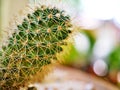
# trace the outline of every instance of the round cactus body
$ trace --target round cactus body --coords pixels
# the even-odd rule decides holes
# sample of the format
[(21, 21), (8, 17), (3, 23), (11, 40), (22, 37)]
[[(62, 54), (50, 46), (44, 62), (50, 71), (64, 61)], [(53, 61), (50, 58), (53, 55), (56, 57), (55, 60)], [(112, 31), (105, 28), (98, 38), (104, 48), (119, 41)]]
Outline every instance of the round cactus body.
[(60, 10), (54, 7), (52, 8), (42, 6), (38, 8), (31, 14), (27, 14), (27, 18), (24, 18), (21, 24), (17, 25), (17, 28), (8, 41), (9, 41), (7, 46), (2, 46), (2, 50), (0, 52), (0, 90), (17, 90), (21, 87), (25, 87), (27, 81), (28, 83), (38, 72), (42, 72), (42, 67), (46, 65), (48, 65), (52, 63), (52, 60), (56, 60), (56, 53), (58, 53), (62, 51), (62, 45), (66, 45), (66, 41), (65, 40), (69, 35), (71, 32), (70, 28), (72, 27), (71, 23), (70, 18), (68, 15), (64, 15), (63, 12), (65, 11), (60, 11)]

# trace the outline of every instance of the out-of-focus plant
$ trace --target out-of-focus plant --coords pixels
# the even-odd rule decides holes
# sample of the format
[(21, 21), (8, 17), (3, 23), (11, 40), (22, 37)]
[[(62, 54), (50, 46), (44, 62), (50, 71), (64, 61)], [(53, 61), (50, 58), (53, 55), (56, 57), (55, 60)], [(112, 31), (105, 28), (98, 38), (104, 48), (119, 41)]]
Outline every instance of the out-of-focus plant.
[(119, 71), (120, 69), (120, 46), (117, 46), (110, 54), (108, 57), (109, 57), (108, 59), (109, 61), (108, 60), (110, 70), (115, 70)]
[(116, 46), (114, 50), (109, 54), (108, 58), (108, 62), (109, 72), (108, 71), (109, 75), (110, 81), (111, 79), (113, 83), (119, 83), (119, 80), (120, 76), (118, 76), (118, 75), (120, 71), (120, 45)]
[(91, 55), (93, 50), (94, 45), (96, 41), (96, 37), (93, 31), (89, 30), (86, 30), (82, 32), (88, 37), (90, 43), (90, 47), (88, 51), (88, 54)]
[[(89, 47), (87, 51), (85, 52), (80, 51), (76, 48), (74, 43), (76, 43), (80, 42), (81, 43), (82, 43), (81, 39), (79, 41), (77, 42), (74, 42), (74, 39), (71, 40), (73, 40), (72, 43), (73, 41), (72, 45), (71, 43), (67, 46), (69, 47), (64, 47), (64, 52), (62, 54), (62, 58), (63, 56), (62, 60), (63, 62), (62, 63), (66, 65), (73, 66), (79, 68), (84, 68), (82, 69), (86, 68), (86, 66), (90, 64), (90, 61), (92, 56), (92, 52), (94, 45), (94, 44), (96, 40), (95, 35), (91, 32), (93, 31), (85, 30), (80, 30), (80, 32), (77, 32), (82, 34), (80, 35), (85, 35), (86, 39), (87, 38), (90, 45), (88, 45)], [(80, 38), (83, 38), (81, 36), (80, 36)], [(81, 47), (80, 44), (79, 47)]]
[[(63, 57), (61, 58), (60, 58), (60, 62), (61, 60), (62, 59), (62, 64), (70, 66), (74, 66), (75, 65), (76, 66), (80, 65), (78, 66), (83, 66), (83, 62), (81, 61), (84, 61), (84, 55), (80, 54), (76, 49), (73, 44), (69, 44), (68, 47), (63, 47), (64, 49), (63, 54), (62, 52), (59, 56), (58, 54), (58, 59), (59, 57)], [(81, 60), (78, 59), (83, 59)], [(76, 64), (77, 64), (78, 65), (76, 65)]]

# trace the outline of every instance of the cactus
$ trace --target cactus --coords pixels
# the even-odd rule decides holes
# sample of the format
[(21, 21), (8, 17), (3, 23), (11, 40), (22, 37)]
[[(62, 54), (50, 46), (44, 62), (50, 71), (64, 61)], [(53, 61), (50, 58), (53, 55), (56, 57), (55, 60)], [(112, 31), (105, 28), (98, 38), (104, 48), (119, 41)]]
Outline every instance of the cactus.
[(22, 23), (17, 25), (17, 29), (13, 30), (15, 31), (8, 40), (8, 45), (4, 45), (3, 44), (2, 49), (0, 52), (0, 90), (17, 90), (21, 88), (19, 87), (24, 87), (30, 83), (37, 73), (42, 73), (43, 69), (43, 67), (52, 64), (53, 59), (54, 60), (57, 60), (56, 55), (58, 53), (62, 52), (63, 49), (62, 46), (67, 44), (66, 40), (71, 32), (72, 25), (71, 22), (70, 16), (64, 14), (64, 11), (62, 11), (54, 7), (52, 8), (47, 7), (43, 6), (40, 6), (35, 9), (33, 13), (29, 14), (27, 14), (27, 17), (22, 20)]

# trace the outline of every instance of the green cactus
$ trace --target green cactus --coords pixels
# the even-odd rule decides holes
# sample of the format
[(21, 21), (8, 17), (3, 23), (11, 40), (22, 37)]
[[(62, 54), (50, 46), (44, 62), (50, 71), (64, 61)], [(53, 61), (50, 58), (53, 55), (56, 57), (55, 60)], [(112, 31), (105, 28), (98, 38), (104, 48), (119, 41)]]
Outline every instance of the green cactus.
[(7, 46), (2, 46), (2, 50), (0, 52), (0, 90), (17, 90), (21, 87), (23, 87), (31, 82), (31, 81), (38, 72), (42, 73), (43, 70), (42, 67), (46, 66), (52, 63), (52, 60), (57, 60), (56, 55), (56, 53), (60, 53), (63, 50), (62, 45), (67, 45), (65, 39), (67, 39), (67, 38), (71, 32), (70, 28), (72, 28), (72, 26), (70, 16), (66, 15), (63, 14), (64, 11), (62, 11), (54, 7), (55, 8), (43, 7), (45, 6), (41, 6), (35, 10), (32, 14), (27, 14), (27, 18), (24, 18), (21, 24), (17, 25), (17, 29), (15, 31), (9, 39), (9, 42)]

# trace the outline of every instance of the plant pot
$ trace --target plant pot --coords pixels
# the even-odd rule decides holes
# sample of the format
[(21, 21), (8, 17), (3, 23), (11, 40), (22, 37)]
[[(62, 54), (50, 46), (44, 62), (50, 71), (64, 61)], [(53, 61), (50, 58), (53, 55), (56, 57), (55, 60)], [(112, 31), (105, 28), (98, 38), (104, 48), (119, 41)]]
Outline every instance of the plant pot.
[(38, 89), (39, 90), (119, 90), (118, 88), (110, 83), (103, 80), (99, 78), (88, 74), (84, 72), (70, 67), (60, 66), (56, 66), (51, 74), (50, 74), (45, 78), (44, 82), (43, 82), (39, 84), (35, 84), (35, 85)]

